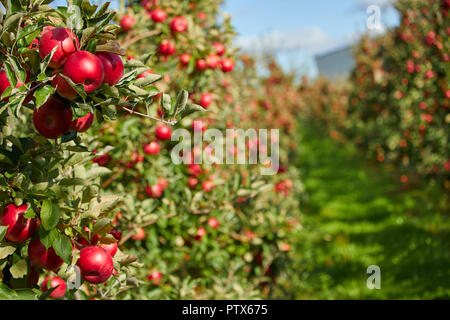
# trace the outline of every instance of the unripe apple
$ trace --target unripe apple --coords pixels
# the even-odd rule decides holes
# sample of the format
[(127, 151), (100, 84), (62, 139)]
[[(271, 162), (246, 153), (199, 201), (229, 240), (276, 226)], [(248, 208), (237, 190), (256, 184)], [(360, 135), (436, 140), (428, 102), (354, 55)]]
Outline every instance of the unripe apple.
[(46, 292), (47, 291), (51, 288), (53, 288), (58, 287), (48, 296), (55, 299), (59, 299), (64, 297), (67, 289), (66, 282), (61, 278), (57, 276), (56, 277), (52, 277), (46, 276), (48, 277), (45, 277), (41, 287), (42, 292)]
[(164, 10), (157, 8), (158, 9), (154, 9), (151, 13), (151, 16), (152, 20), (156, 23), (165, 21), (165, 20), (167, 17), (167, 15)]
[(203, 59), (198, 59), (196, 62), (196, 68), (199, 70), (205, 70), (207, 68), (207, 64), (205, 60)]
[(173, 19), (170, 25), (172, 32), (184, 32), (187, 30), (188, 26), (187, 20), (183, 17), (182, 16), (178, 16)]
[(213, 101), (213, 98), (211, 94), (209, 93), (203, 93), (200, 100), (200, 105), (206, 109), (210, 106)]
[(29, 243), (28, 250), (28, 255), (34, 266), (45, 269), (51, 271), (56, 271), (64, 262), (54, 251), (53, 246), (47, 249), (41, 242), (39, 238), (36, 238)]
[(92, 125), (94, 120), (94, 115), (93, 113), (89, 113), (84, 116), (74, 120), (72, 122), (71, 130), (73, 130), (79, 132), (84, 132), (88, 130)]
[(218, 55), (220, 56), (224, 54), (226, 49), (225, 50), (225, 46), (221, 43), (217, 42), (215, 44), (214, 42), (214, 46), (213, 44), (215, 50), (217, 54)]
[(136, 241), (140, 240), (144, 240), (146, 235), (145, 232), (146, 231), (142, 228), (138, 228), (135, 233), (132, 237), (132, 239)]
[(81, 249), (79, 258), (77, 264), (80, 269), (81, 273), (81, 277), (85, 280), (90, 283), (96, 284), (105, 282), (109, 279), (113, 271), (113, 261), (111, 255), (107, 253), (104, 249), (98, 246), (89, 246)]
[(122, 60), (120, 56), (116, 54), (108, 52), (97, 52), (96, 54), (98, 58), (99, 58), (103, 65), (104, 73), (104, 78), (103, 83), (110, 85), (108, 86), (113, 86), (117, 84), (121, 79), (124, 73), (124, 65)]
[(4, 226), (8, 226), (5, 236), (6, 240), (13, 242), (22, 242), (32, 237), (36, 229), (37, 222), (36, 218), (24, 218), (24, 215), (27, 210), (27, 206), (28, 205), (24, 204), (18, 207), (14, 204), (10, 204), (6, 206), (0, 215), (0, 225)]
[(224, 58), (226, 59), (222, 59), (221, 63), (221, 67), (222, 71), (226, 73), (226, 72), (230, 72), (232, 71), (234, 67), (234, 61), (228, 58)]
[(175, 46), (172, 41), (166, 39), (162, 41), (159, 47), (159, 52), (163, 55), (168, 56), (174, 54), (176, 50)]
[(191, 58), (192, 57), (188, 54), (182, 54), (180, 57), (180, 63), (183, 65), (187, 65), (189, 62)]
[(170, 140), (171, 136), (171, 129), (166, 125), (163, 124), (156, 127), (156, 131), (155, 131), (157, 139), (162, 140)]
[(120, 25), (121, 27), (124, 31), (128, 31), (134, 26), (135, 22), (136, 22), (134, 17), (130, 15), (124, 15), (120, 21)]
[(144, 144), (143, 149), (145, 154), (151, 155), (155, 155), (159, 153), (160, 151), (160, 146), (158, 142), (154, 141), (153, 141), (149, 144)]
[(87, 51), (79, 51), (69, 56), (63, 68), (63, 74), (70, 78), (74, 83), (79, 84), (79, 83), (83, 84), (86, 93), (90, 93), (96, 90), (103, 82), (105, 75), (103, 65), (100, 59), (95, 55)]
[(57, 48), (49, 64), (50, 67), (55, 69), (61, 67), (66, 61), (70, 55), (77, 51), (80, 45), (77, 37), (71, 30), (64, 28), (55, 28), (51, 27), (49, 28), (45, 28), (41, 35), (39, 42), (39, 52), (41, 59), (43, 59), (52, 52), (53, 48), (57, 45)]
[(208, 221), (208, 223), (212, 228), (217, 229), (219, 225), (219, 223), (217, 219), (215, 218), (209, 218)]
[(114, 257), (118, 249), (118, 243), (116, 242), (109, 244), (103, 244), (99, 246), (104, 249), (111, 257)]
[(47, 138), (51, 139), (55, 139), (60, 137), (71, 129), (72, 123), (72, 117), (73, 115), (71, 107), (66, 103), (59, 99), (52, 97), (50, 97), (45, 104), (38, 109), (34, 109), (33, 119), (33, 123), (37, 131), (42, 135)]

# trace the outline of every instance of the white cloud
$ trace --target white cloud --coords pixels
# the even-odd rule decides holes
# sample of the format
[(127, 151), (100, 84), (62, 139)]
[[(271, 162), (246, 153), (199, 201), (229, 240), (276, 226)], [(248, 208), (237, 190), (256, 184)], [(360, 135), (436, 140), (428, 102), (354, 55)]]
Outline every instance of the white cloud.
[(258, 36), (241, 37), (237, 39), (236, 45), (241, 48), (246, 52), (260, 54), (266, 53), (273, 54), (281, 52), (293, 52), (291, 53), (302, 51), (308, 54), (313, 55), (347, 45), (354, 42), (359, 36), (359, 34), (351, 34), (339, 39), (332, 38), (325, 33), (320, 27), (313, 27), (311, 28), (305, 28), (283, 31), (274, 31)]

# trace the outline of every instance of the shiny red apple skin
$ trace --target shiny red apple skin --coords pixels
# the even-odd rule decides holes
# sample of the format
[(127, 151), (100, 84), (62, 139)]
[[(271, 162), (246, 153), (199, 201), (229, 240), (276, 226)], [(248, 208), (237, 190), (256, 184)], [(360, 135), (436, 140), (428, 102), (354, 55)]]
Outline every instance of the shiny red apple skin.
[(162, 140), (170, 140), (171, 136), (171, 130), (168, 126), (163, 124), (156, 127), (156, 135), (157, 139)]
[(5, 239), (9, 241), (18, 243), (23, 242), (32, 237), (36, 229), (37, 223), (36, 218), (24, 218), (24, 215), (27, 210), (27, 206), (28, 205), (24, 204), (18, 207), (14, 204), (10, 204), (6, 206), (0, 215), (0, 225), (4, 226), (8, 226), (8, 228), (5, 235)]
[(33, 123), (37, 131), (42, 135), (47, 138), (51, 139), (55, 139), (60, 137), (71, 129), (73, 113), (71, 107), (65, 102), (59, 99), (54, 97), (50, 97), (47, 102), (38, 109), (35, 109), (33, 116)]
[(124, 65), (122, 60), (120, 56), (116, 54), (108, 52), (97, 52), (96, 55), (101, 61), (103, 65), (104, 69), (104, 78), (103, 82), (110, 86), (114, 86), (120, 81), (123, 76), (124, 72)]
[(49, 289), (57, 287), (49, 296), (50, 297), (55, 299), (59, 299), (64, 297), (66, 293), (67, 287), (66, 282), (61, 278), (57, 276), (56, 277), (52, 277), (46, 276), (48, 277), (45, 277), (41, 287), (41, 291), (44, 292), (48, 291)]
[(72, 122), (71, 130), (73, 130), (79, 132), (86, 132), (92, 125), (94, 121), (95, 117), (93, 113), (89, 113), (84, 116), (74, 120)]
[(103, 82), (105, 74), (102, 62), (97, 56), (87, 51), (79, 51), (71, 55), (70, 55), (63, 67), (63, 74), (70, 78), (75, 84), (83, 84), (86, 93), (90, 93), (96, 90)]
[(114, 257), (117, 252), (118, 248), (118, 243), (116, 242), (109, 244), (103, 244), (99, 246), (104, 249), (111, 257)]
[(96, 284), (105, 282), (109, 279), (113, 271), (113, 261), (111, 256), (102, 248), (98, 246), (89, 246), (80, 250), (80, 256), (77, 262), (77, 264), (80, 269), (81, 273), (81, 277), (85, 280), (90, 283)]
[(155, 9), (151, 12), (151, 16), (152, 20), (156, 23), (160, 22), (164, 22), (166, 20), (167, 16), (166, 12), (164, 10), (158, 8), (156, 9)]
[(170, 25), (172, 32), (177, 32), (179, 33), (184, 32), (187, 30), (188, 26), (187, 19), (181, 16), (178, 16), (173, 19)]
[(120, 25), (121, 27), (124, 31), (128, 31), (134, 26), (135, 22), (136, 22), (134, 17), (130, 15), (124, 15), (120, 21)]
[(57, 256), (52, 246), (48, 249), (43, 245), (38, 237), (29, 243), (28, 250), (28, 255), (34, 266), (45, 269), (51, 271), (55, 271), (65, 262), (58, 256)]
[(41, 34), (39, 42), (39, 52), (41, 59), (44, 59), (53, 49), (56, 45), (58, 47), (55, 52), (49, 64), (50, 67), (55, 69), (61, 67), (66, 61), (68, 57), (79, 49), (79, 42), (77, 37), (71, 30), (64, 28), (60, 28), (46, 27)]
[(200, 105), (205, 108), (207, 109), (212, 103), (213, 102), (213, 98), (211, 94), (209, 93), (204, 93), (201, 97), (200, 101)]

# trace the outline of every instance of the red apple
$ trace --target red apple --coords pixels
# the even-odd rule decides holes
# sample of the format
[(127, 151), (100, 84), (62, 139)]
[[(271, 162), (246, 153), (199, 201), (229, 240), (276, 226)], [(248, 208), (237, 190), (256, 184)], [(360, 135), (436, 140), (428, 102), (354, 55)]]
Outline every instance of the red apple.
[(0, 215), (0, 225), (4, 226), (8, 226), (5, 236), (6, 240), (13, 242), (22, 242), (30, 238), (34, 233), (36, 229), (37, 222), (36, 218), (24, 218), (24, 215), (27, 210), (27, 206), (28, 205), (24, 204), (18, 207), (14, 204), (10, 204), (6, 206)]
[(218, 220), (215, 218), (209, 218), (208, 223), (211, 227), (216, 229), (217, 227), (218, 229), (219, 224)]
[(166, 125), (163, 124), (156, 127), (156, 131), (155, 131), (157, 139), (162, 140), (170, 140), (171, 136), (171, 129)]
[(187, 181), (189, 188), (193, 189), (198, 185), (199, 181), (197, 178), (191, 176), (191, 177), (188, 178), (188, 183)]
[(211, 94), (209, 93), (203, 93), (200, 100), (200, 105), (206, 109), (210, 106), (213, 101), (213, 98)]
[(180, 57), (180, 63), (183, 65), (187, 65), (189, 62), (191, 58), (192, 57), (188, 54), (182, 54)]
[(109, 279), (113, 271), (113, 261), (111, 256), (102, 248), (98, 246), (90, 246), (84, 248), (80, 250), (80, 256), (77, 262), (77, 264), (80, 269), (81, 273), (81, 277), (85, 280), (90, 283), (96, 284), (105, 282)]
[(157, 184), (151, 186), (147, 185), (145, 190), (148, 196), (152, 198), (159, 198), (162, 196), (164, 189), (161, 185), (157, 183)]
[(200, 131), (204, 132), (206, 129), (206, 125), (204, 121), (202, 120), (194, 120), (192, 125), (193, 131), (195, 131), (200, 132)]
[(39, 39), (35, 38), (37, 39), (34, 39), (28, 47), (28, 49), (35, 50), (39, 48)]
[(103, 83), (110, 85), (108, 86), (113, 86), (117, 84), (121, 79), (124, 73), (124, 65), (122, 60), (120, 56), (113, 53), (107, 52), (97, 52), (96, 54), (98, 58), (99, 58), (103, 65), (104, 73), (104, 78)]
[(205, 60), (203, 59), (198, 59), (196, 62), (196, 68), (199, 70), (205, 70), (207, 68), (207, 64)]
[(144, 144), (143, 149), (145, 154), (151, 155), (155, 155), (159, 153), (160, 151), (160, 146), (158, 142), (154, 141), (149, 144)]
[(193, 176), (197, 176), (201, 174), (202, 172), (202, 167), (198, 164), (190, 164), (188, 168), (188, 172)]
[(138, 228), (134, 235), (133, 234), (132, 239), (136, 241), (139, 240), (144, 240), (146, 235), (145, 232), (146, 231), (142, 228)]
[(166, 39), (162, 41), (159, 47), (159, 52), (163, 55), (168, 56), (174, 54), (176, 50), (175, 46), (172, 41)]
[(42, 292), (45, 292), (49, 290), (49, 287), (52, 288), (58, 287), (48, 296), (55, 299), (59, 299), (64, 297), (67, 289), (66, 282), (61, 278), (57, 276), (56, 277), (52, 277), (46, 276), (48, 277), (45, 277), (41, 287)]
[(89, 113), (84, 116), (74, 120), (72, 122), (71, 130), (73, 130), (79, 132), (84, 132), (88, 130), (92, 125), (94, 120), (94, 115), (93, 113)]
[(154, 282), (155, 285), (158, 285), (160, 283), (162, 276), (162, 274), (158, 271), (153, 271), (149, 276), (148, 274), (147, 279)]
[(120, 25), (121, 27), (124, 31), (128, 31), (133, 27), (135, 23), (135, 19), (133, 16), (129, 15), (124, 15), (120, 21)]
[(39, 238), (36, 238), (29, 243), (28, 250), (28, 255), (34, 266), (45, 269), (51, 271), (55, 271), (65, 262), (58, 256), (57, 256), (52, 246), (48, 249), (42, 244)]
[(217, 54), (218, 55), (220, 56), (224, 54), (226, 49), (225, 50), (225, 46), (221, 43), (217, 42), (215, 44), (214, 42), (214, 46), (213, 44), (215, 50)]
[(206, 60), (207, 66), (208, 68), (213, 69), (217, 68), (221, 62), (221, 61), (218, 55), (212, 53), (208, 55)]
[(164, 10), (157, 8), (158, 9), (154, 9), (151, 13), (151, 16), (152, 20), (156, 23), (165, 21), (165, 20), (167, 17), (167, 15)]
[(114, 257), (118, 249), (118, 243), (116, 242), (109, 244), (103, 244), (99, 246), (104, 249), (111, 257)]
[(53, 73), (54, 75), (56, 74), (55, 78), (51, 81), (52, 85), (57, 91), (60, 96), (67, 99), (73, 100), (77, 98), (78, 96), (77, 92), (73, 89), (70, 85), (60, 74), (56, 69)]
[[(0, 96), (4, 93), (7, 88), (11, 86), (7, 78), (6, 73), (7, 72), (3, 71), (1, 72), (0, 73)], [(25, 84), (21, 81), (17, 79), (17, 83), (15, 88), (18, 88), (24, 85)], [(27, 71), (26, 83), (27, 82), (28, 82), (30, 75), (31, 74)], [(3, 99), (4, 102), (8, 102), (9, 101), (9, 97), (5, 97), (7, 98)]]
[(206, 235), (206, 231), (203, 227), (199, 227), (197, 231), (196, 239), (199, 240), (200, 240)]
[(224, 58), (226, 59), (222, 59), (221, 63), (221, 67), (222, 71), (226, 73), (226, 72), (230, 72), (232, 71), (234, 67), (234, 61), (228, 58)]
[(207, 180), (202, 183), (202, 188), (205, 192), (209, 192), (210, 191), (214, 188), (214, 184), (210, 181)]
[(53, 97), (50, 97), (45, 104), (38, 109), (34, 109), (33, 119), (33, 123), (36, 129), (39, 133), (47, 138), (51, 139), (55, 139), (61, 137), (65, 133), (71, 129), (72, 123), (72, 118), (73, 114), (70, 106), (61, 100)]
[(69, 56), (78, 50), (80, 45), (77, 37), (71, 30), (64, 28), (55, 28), (51, 27), (49, 28), (45, 28), (41, 35), (39, 42), (39, 52), (41, 59), (43, 59), (50, 54), (54, 47), (57, 46), (57, 48), (49, 64), (50, 67), (55, 69), (61, 67), (65, 63)]
[(152, 74), (154, 73), (150, 70), (147, 70), (145, 71), (138, 76), (137, 75), (137, 79), (144, 78), (151, 74)]
[(27, 276), (27, 286), (28, 288), (32, 288), (38, 284), (39, 278), (39, 273), (36, 269), (31, 263), (30, 266), (30, 271)]
[(96, 90), (103, 82), (105, 74), (102, 62), (97, 56), (87, 51), (79, 51), (69, 56), (63, 68), (63, 74), (70, 78), (74, 83), (79, 84), (79, 83), (83, 84), (86, 93), (90, 93)]
[(187, 30), (188, 26), (187, 20), (183, 17), (182, 16), (178, 16), (173, 19), (170, 25), (172, 31), (175, 32), (184, 32)]

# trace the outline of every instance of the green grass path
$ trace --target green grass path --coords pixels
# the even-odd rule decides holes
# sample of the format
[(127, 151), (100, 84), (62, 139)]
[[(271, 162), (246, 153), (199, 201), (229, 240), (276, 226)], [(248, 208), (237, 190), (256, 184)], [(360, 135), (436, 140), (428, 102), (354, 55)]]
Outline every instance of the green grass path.
[[(437, 209), (439, 203), (445, 203), (444, 196), (440, 188), (429, 186), (425, 189), (402, 191), (398, 178), (389, 167), (372, 167), (351, 146), (342, 146), (312, 130), (302, 128), (300, 149), (297, 161), (302, 174), (302, 180), (305, 187), (305, 197), (302, 201), (303, 219), (303, 230), (298, 235), (295, 252), (297, 273), (293, 282), (296, 299), (381, 299), (385, 298), (402, 299), (428, 299), (450, 298), (450, 231), (449, 214)], [(381, 290), (369, 290), (366, 285), (367, 274), (366, 270), (369, 265), (378, 265), (381, 269)]]

